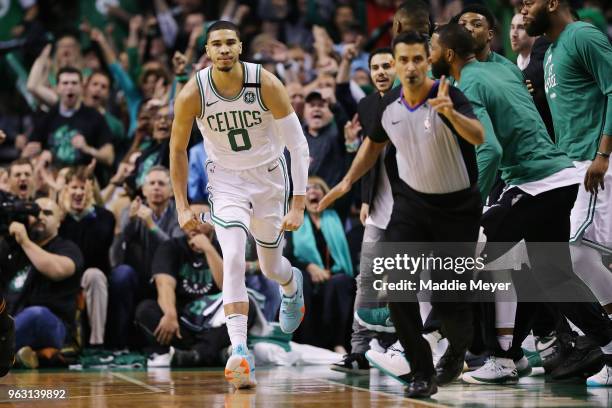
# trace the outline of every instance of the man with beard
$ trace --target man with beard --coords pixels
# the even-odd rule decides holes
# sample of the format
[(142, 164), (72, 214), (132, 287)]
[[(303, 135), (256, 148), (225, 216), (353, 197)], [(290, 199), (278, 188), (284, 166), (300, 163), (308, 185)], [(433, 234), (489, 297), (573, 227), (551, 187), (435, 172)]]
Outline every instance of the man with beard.
[(55, 202), (46, 198), (40, 198), (36, 202), (40, 208), (40, 213), (27, 230), (24, 224), (13, 222), (9, 227), (9, 234), (16, 241), (17, 247), (4, 246), (0, 251), (0, 289), (7, 297), (9, 308), (15, 317), (17, 360), (25, 367), (34, 368), (38, 367), (38, 359), (35, 351), (48, 347), (61, 349), (73, 333), (75, 325), (76, 304), (83, 261), (82, 253), (75, 244), (58, 236), (61, 217), (61, 210)]
[[(571, 251), (574, 270), (592, 290), (608, 315), (612, 318), (612, 278), (602, 259), (602, 253), (612, 249), (612, 169), (608, 164), (612, 148), (612, 48), (607, 37), (594, 26), (588, 23), (575, 21), (568, 0), (560, 0), (552, 2), (541, 0), (526, 0), (521, 10), (527, 33), (532, 36), (545, 35), (552, 43), (546, 52), (544, 60), (544, 76), (546, 96), (553, 119), (557, 146), (573, 160), (583, 178), (571, 215)], [(588, 385), (612, 385), (612, 342), (602, 347), (605, 363), (601, 371), (587, 380)], [(576, 372), (576, 364), (567, 361), (557, 372), (557, 377), (566, 377)]]
[(463, 9), (458, 15), (457, 22), (468, 30), (474, 39), (475, 55), (477, 60), (483, 62), (495, 62), (500, 63), (509, 68), (520, 81), (524, 81), (524, 77), (521, 70), (514, 64), (510, 60), (491, 50), (491, 44), (496, 26), (494, 16), (489, 9), (482, 5), (478, 4), (471, 4)]
[[(384, 161), (385, 152), (382, 153), (374, 168), (367, 173), (362, 180), (362, 204), (360, 218), (365, 227), (363, 239), (363, 243), (372, 243), (381, 241), (390, 218), (393, 202), (390, 185)], [(368, 129), (375, 123), (378, 104), (382, 98), (391, 88), (395, 80), (395, 67), (392, 50), (388, 48), (382, 48), (371, 52), (369, 59), (370, 77), (377, 91), (361, 100), (358, 105), (359, 128), (352, 121), (345, 126), (345, 133), (350, 132), (356, 133), (360, 129), (366, 129), (365, 134), (369, 134)], [(369, 348), (369, 343), (376, 333), (359, 324), (357, 320), (353, 318), (351, 341), (351, 354), (346, 355), (342, 361), (333, 365), (332, 370), (366, 374), (370, 367), (365, 355)], [(356, 279), (357, 285), (357, 293), (354, 306), (355, 311), (362, 307), (373, 306), (365, 303), (363, 288), (364, 282), (369, 282), (372, 278), (371, 269), (366, 267), (366, 262), (362, 259), (360, 272)]]
[(526, 31), (523, 17), (521, 13), (516, 13), (511, 22), (510, 37), (512, 50), (518, 54), (517, 59), (517, 65), (523, 72), (525, 79), (530, 87), (530, 92), (533, 96), (534, 102), (546, 126), (551, 139), (555, 140), (553, 125), (550, 110), (546, 98), (544, 86), (543, 62), (545, 53), (551, 42), (544, 35), (537, 38), (529, 37)]
[(113, 147), (110, 141), (110, 132), (102, 115), (93, 108), (85, 106), (82, 102), (82, 74), (78, 69), (70, 67), (64, 67), (57, 73), (57, 91), (59, 95), (59, 104), (37, 122), (30, 137), (30, 141), (24, 149), (30, 156), (48, 148), (51, 152), (54, 164), (60, 167), (74, 165), (87, 165), (93, 157), (101, 164), (109, 166), (113, 165), (114, 155)]
[(93, 190), (93, 181), (87, 173), (86, 168), (81, 167), (70, 170), (66, 176), (66, 184), (60, 196), (60, 201), (66, 213), (59, 230), (60, 237), (73, 241), (81, 249), (84, 259), (84, 271), (81, 281), (81, 285), (84, 291), (90, 331), (89, 344), (93, 346), (102, 346), (104, 338), (108, 300), (108, 284), (106, 276), (110, 273), (109, 252), (114, 236), (115, 220), (113, 214), (103, 207), (94, 205)]
[[(569, 215), (577, 193), (580, 175), (568, 157), (554, 146), (527, 90), (511, 71), (498, 63), (479, 63), (475, 58), (471, 36), (464, 28), (456, 24), (449, 24), (439, 29), (432, 39), (432, 70), (435, 75), (453, 75), (475, 108), (476, 114), (485, 128), (487, 141), (502, 153), (500, 162), (482, 167), (496, 173), (498, 166), (502, 173), (502, 179), (508, 187), (489, 211), (484, 214), (481, 222), (488, 242), (511, 243), (510, 247), (498, 245), (486, 253), (491, 263), (521, 239), (525, 240), (532, 268), (537, 274), (531, 282), (541, 288), (544, 301), (555, 300), (554, 306), (587, 335), (585, 348), (580, 343), (569, 358), (575, 373), (588, 368), (598, 359), (592, 352), (591, 344), (606, 345), (612, 340), (612, 323), (588, 303), (559, 302), (561, 296), (571, 296), (583, 300), (592, 298), (587, 289), (579, 285), (572, 272), (569, 248), (565, 244), (569, 239)], [(523, 302), (518, 304), (512, 342), (508, 350), (502, 349), (495, 336), (485, 334), (486, 345), (494, 355), (479, 369), (463, 376), (463, 381), (480, 384), (516, 383), (519, 377), (514, 363), (523, 357), (521, 345), (531, 328), (530, 317), (534, 315), (537, 304)], [(558, 243), (554, 258), (534, 246), (538, 242)]]
[[(437, 82), (427, 77), (429, 49), (427, 37), (414, 32), (399, 34), (393, 41), (393, 47), (396, 71), (403, 86), (387, 93), (382, 99), (374, 125), (345, 178), (321, 200), (319, 210), (326, 208), (338, 198), (350, 191), (352, 184), (369, 170), (389, 141), (395, 146), (398, 170), (390, 182), (394, 201), (392, 214), (385, 235), (385, 242), (462, 242), (454, 255), (473, 253), (478, 234), (478, 223), (482, 209), (481, 201), (477, 186), (477, 170), (474, 146), (484, 141), (483, 129), (476, 119), (469, 103), (462, 93), (443, 79)], [(448, 349), (434, 370), (430, 346), (422, 336), (423, 325), (415, 292), (409, 302), (390, 302), (389, 307), (399, 340), (412, 370), (404, 379), (408, 384), (406, 392), (409, 397), (428, 397), (437, 392), (437, 384), (446, 385), (461, 375), (466, 351), (471, 342), (472, 330), (471, 304), (458, 302), (437, 302), (433, 305), (449, 343)]]

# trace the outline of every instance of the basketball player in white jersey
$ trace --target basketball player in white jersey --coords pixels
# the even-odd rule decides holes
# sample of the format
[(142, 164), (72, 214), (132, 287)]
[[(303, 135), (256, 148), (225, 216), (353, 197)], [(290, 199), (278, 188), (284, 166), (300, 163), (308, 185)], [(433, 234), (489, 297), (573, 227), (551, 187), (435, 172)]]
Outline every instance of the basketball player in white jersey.
[[(226, 364), (225, 378), (237, 388), (247, 388), (255, 385), (254, 362), (247, 349), (247, 330), (248, 300), (245, 282), (245, 250), (247, 234), (252, 234), (256, 241), (261, 270), (269, 278), (279, 282), (283, 294), (280, 313), (280, 326), (284, 332), (291, 333), (297, 329), (305, 313), (302, 286), (302, 274), (282, 256), (283, 230), (293, 231), (299, 228), (303, 221), (309, 154), (308, 145), (284, 87), (280, 80), (257, 64), (246, 63), (239, 60), (242, 49), (238, 29), (232, 22), (218, 21), (210, 27), (207, 34), (206, 51), (212, 62), (212, 66), (201, 70), (182, 89), (175, 102), (170, 154), (170, 168), (180, 226), (186, 231), (194, 228), (201, 220), (189, 209), (186, 188), (188, 173), (187, 147), (194, 118), (203, 136), (208, 159), (206, 166), (211, 216), (223, 254), (223, 300), (227, 327), (232, 346), (232, 355)], [(290, 152), (293, 194), (292, 209), (288, 210), (290, 181), (283, 153), (285, 145)]]

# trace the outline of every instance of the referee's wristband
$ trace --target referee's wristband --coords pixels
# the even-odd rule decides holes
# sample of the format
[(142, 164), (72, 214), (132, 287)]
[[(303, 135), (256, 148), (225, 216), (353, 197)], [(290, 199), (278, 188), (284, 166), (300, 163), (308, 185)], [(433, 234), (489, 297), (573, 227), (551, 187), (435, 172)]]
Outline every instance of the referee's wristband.
[(602, 157), (606, 158), (610, 158), (611, 153), (606, 153), (599, 151), (597, 151), (596, 155), (602, 156)]

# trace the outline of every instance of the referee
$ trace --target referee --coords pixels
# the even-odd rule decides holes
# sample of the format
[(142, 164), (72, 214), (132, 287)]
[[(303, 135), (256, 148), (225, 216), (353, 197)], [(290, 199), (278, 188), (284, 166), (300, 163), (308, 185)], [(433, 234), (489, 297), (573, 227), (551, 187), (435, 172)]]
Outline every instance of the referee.
[[(458, 89), (451, 86), (443, 78), (439, 83), (427, 77), (429, 51), (428, 38), (412, 31), (397, 36), (392, 43), (397, 74), (402, 86), (392, 90), (383, 97), (374, 127), (364, 142), (345, 178), (320, 201), (320, 209), (328, 207), (335, 200), (350, 191), (352, 185), (370, 169), (389, 141), (395, 146), (397, 172), (390, 180), (394, 203), (391, 218), (384, 239), (390, 242), (460, 242), (473, 243), (477, 241), (482, 205), (477, 185), (478, 173), (474, 146), (484, 142), (484, 131), (474, 114), (469, 102)], [(417, 302), (398, 303), (393, 301), (389, 306), (398, 337), (412, 369), (406, 392), (409, 397), (428, 397), (437, 392), (437, 384), (445, 385), (459, 376), (463, 367), (465, 352), (471, 343), (472, 323), (471, 305), (467, 303), (432, 303), (442, 323), (442, 330), (450, 344), (434, 371), (430, 347), (421, 335), (423, 327)]]

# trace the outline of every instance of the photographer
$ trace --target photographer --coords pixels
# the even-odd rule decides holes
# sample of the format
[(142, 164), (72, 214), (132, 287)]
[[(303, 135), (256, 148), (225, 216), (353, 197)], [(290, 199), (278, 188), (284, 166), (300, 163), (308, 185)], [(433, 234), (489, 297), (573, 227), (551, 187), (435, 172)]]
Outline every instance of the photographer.
[(58, 236), (58, 231), (61, 220), (61, 211), (56, 203), (46, 197), (36, 200), (41, 212), (36, 219), (32, 217), (28, 230), (23, 223), (11, 222), (8, 232), (17, 244), (12, 246), (6, 238), (0, 242), (0, 290), (7, 298), (10, 310), (15, 316), (17, 358), (25, 367), (34, 368), (38, 367), (38, 359), (34, 350), (50, 347), (61, 349), (75, 325), (76, 303), (83, 261), (82, 253), (75, 244)]

